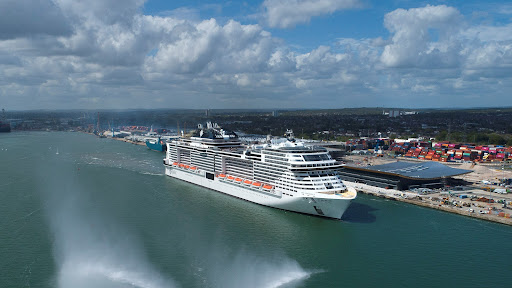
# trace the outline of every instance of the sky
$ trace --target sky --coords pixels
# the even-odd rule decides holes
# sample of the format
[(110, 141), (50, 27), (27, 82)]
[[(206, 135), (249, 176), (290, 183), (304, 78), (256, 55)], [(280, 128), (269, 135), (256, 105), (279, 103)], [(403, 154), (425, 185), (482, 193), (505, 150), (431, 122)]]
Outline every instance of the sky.
[(512, 3), (508, 1), (316, 0), (204, 1), (193, 0), (0, 0), (0, 107), (9, 110), (52, 109), (152, 109), (156, 108), (223, 109), (351, 108), (356, 107), (434, 108), (512, 107)]

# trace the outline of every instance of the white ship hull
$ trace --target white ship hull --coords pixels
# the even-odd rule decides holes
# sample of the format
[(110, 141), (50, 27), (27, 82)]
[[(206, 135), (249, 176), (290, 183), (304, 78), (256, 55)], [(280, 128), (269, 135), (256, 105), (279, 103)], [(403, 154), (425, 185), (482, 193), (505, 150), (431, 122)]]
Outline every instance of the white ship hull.
[[(256, 189), (249, 186), (215, 178), (211, 180), (205, 177), (204, 173), (198, 172), (194, 172), (177, 168), (166, 166), (165, 171), (166, 175), (204, 187), (258, 204), (275, 208), (301, 213), (331, 218), (340, 219), (350, 204), (352, 198), (346, 198), (335, 195), (325, 195), (325, 197), (314, 197), (319, 193), (300, 193), (302, 196), (293, 196), (278, 191), (268, 192), (263, 191), (262, 188)], [(356, 193), (354, 189), (353, 193)]]

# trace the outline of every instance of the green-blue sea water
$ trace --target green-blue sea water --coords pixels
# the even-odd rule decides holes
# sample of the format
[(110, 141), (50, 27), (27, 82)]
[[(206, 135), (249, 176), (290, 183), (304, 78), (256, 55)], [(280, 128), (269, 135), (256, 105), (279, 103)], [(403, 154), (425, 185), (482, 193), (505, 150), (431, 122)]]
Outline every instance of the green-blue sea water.
[(340, 221), (330, 220), (264, 207), (165, 176), (162, 161), (164, 154), (143, 147), (109, 139), (100, 139), (87, 134), (66, 132), (15, 132), (0, 134), (0, 287), (343, 287), (512, 287), (512, 227), (360, 194)]

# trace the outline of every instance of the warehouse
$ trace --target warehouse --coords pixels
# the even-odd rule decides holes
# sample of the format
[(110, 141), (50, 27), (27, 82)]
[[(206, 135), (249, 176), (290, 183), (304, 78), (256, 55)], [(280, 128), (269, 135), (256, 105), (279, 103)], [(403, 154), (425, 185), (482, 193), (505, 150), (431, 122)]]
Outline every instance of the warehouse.
[(340, 169), (339, 173), (342, 179), (350, 182), (363, 183), (377, 187), (401, 190), (406, 190), (419, 187), (434, 188), (440, 188), (446, 185), (454, 185), (461, 181), (452, 178), (453, 176), (465, 174), (472, 172), (471, 170), (467, 170), (449, 167), (443, 164), (436, 162), (424, 162), (420, 163), (400, 162), (394, 162), (387, 164), (363, 167), (347, 165)]

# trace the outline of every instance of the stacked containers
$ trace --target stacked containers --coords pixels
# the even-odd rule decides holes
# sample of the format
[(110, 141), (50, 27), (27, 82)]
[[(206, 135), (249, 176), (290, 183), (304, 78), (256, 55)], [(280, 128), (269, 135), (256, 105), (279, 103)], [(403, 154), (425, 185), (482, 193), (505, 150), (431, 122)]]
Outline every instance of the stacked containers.
[(418, 159), (425, 160), (428, 153), (428, 149), (424, 149), (418, 148), (416, 149), (421, 149), (420, 152), (420, 156), (419, 154)]
[(455, 153), (454, 160), (462, 160), (463, 154), (463, 150), (458, 149), (454, 151), (456, 152)]
[(421, 152), (421, 148), (415, 148), (413, 152), (413, 157), (417, 158), (419, 157)]
[(458, 144), (451, 143), (447, 145), (449, 146), (448, 147), (452, 149), (457, 149), (461, 146)]
[(427, 155), (425, 157), (426, 160), (432, 160), (434, 155), (435, 155), (436, 152), (433, 150), (429, 150)]
[[(512, 161), (512, 147), (494, 146), (476, 146), (472, 144), (456, 144), (445, 141), (433, 144), (426, 142), (415, 142), (393, 143), (388, 149), (395, 152), (395, 154), (405, 154), (405, 157), (416, 158), (427, 160), (447, 162), (453, 160), (476, 161), (501, 161), (508, 160)], [(360, 144), (357, 146), (365, 146), (361, 144), (367, 144), (368, 141), (360, 140), (354, 142)], [(428, 149), (429, 144), (434, 149)]]
[(473, 160), (471, 158), (471, 151), (468, 147), (464, 146), (462, 146), (461, 149), (463, 152), (463, 158), (461, 158), (465, 161), (469, 161)]

